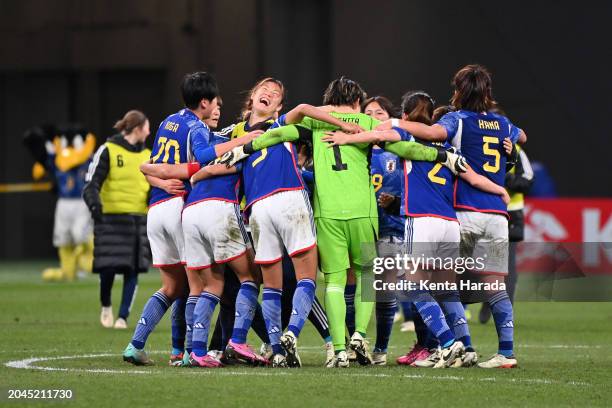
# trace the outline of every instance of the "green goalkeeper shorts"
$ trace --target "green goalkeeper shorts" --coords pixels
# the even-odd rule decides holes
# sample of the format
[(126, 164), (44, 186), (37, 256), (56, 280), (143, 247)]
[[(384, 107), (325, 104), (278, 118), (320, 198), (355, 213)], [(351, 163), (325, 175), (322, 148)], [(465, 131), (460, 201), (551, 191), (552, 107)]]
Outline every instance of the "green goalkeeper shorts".
[(378, 218), (358, 218), (346, 220), (340, 220), (325, 218), (316, 218), (317, 243), (321, 272), (326, 273), (333, 273), (346, 270), (352, 265), (363, 266), (371, 263), (376, 254), (375, 245), (378, 233)]

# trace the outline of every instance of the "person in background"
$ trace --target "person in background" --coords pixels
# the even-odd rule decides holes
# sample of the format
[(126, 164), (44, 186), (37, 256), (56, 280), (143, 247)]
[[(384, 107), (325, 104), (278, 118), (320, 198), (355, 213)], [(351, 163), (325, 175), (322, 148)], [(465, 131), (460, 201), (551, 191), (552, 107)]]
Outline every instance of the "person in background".
[[(102, 308), (100, 318), (101, 326), (122, 329), (127, 328), (127, 321), (133, 301), (138, 281), (138, 273), (147, 272), (151, 261), (151, 253), (147, 236), (147, 200), (150, 186), (139, 169), (140, 164), (148, 160), (151, 152), (143, 145), (149, 133), (149, 121), (143, 112), (132, 110), (127, 112), (121, 120), (117, 121), (114, 127), (120, 133), (110, 137), (96, 152), (87, 174), (83, 197), (94, 219), (94, 254), (93, 273), (100, 273), (100, 297)], [(111, 304), (111, 294), (114, 278), (117, 273), (123, 274), (124, 280), (121, 304), (117, 320), (114, 322)]]

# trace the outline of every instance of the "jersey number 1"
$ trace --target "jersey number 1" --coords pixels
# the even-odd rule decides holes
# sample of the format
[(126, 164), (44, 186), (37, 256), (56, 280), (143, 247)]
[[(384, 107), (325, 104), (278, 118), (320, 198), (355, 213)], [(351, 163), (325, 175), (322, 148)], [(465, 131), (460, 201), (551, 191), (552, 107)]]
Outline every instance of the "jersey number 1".
[(342, 163), (342, 160), (340, 148), (338, 145), (334, 145), (333, 148), (335, 162), (336, 163), (331, 166), (333, 171), (341, 171), (349, 169), (346, 163)]

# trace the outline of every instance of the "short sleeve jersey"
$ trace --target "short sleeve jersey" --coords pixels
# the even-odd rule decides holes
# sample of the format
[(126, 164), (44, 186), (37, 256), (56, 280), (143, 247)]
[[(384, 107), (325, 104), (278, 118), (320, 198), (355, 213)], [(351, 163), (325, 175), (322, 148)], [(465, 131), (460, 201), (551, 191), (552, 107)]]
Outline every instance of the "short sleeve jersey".
[[(378, 218), (376, 199), (370, 176), (371, 144), (355, 144), (330, 147), (328, 143), (321, 140), (325, 136), (325, 132), (337, 130), (333, 125), (306, 117), (299, 125), (312, 130), (315, 183), (314, 194), (314, 212), (315, 218), (326, 218), (344, 220), (359, 218)], [(363, 113), (338, 113), (332, 112), (331, 115), (343, 121), (357, 124), (367, 131), (374, 129), (380, 122)]]
[[(437, 124), (445, 128), (447, 132), (448, 142), (459, 150), (476, 173), (486, 177), (499, 186), (504, 186), (506, 162), (506, 156), (503, 146), (503, 140), (508, 137), (515, 143), (520, 132), (505, 116), (492, 113), (481, 113), (462, 110), (445, 114)], [(454, 205), (456, 209), (490, 213), (506, 214), (506, 206), (503, 202), (501, 196), (483, 191), (474, 187), (461, 179), (457, 179), (454, 188)]]

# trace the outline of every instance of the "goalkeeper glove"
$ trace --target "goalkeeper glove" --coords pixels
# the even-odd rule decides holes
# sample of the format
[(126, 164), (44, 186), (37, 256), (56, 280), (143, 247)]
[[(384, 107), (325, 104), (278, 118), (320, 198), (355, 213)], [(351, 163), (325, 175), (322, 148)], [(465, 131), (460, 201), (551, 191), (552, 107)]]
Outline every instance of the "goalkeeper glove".
[(441, 163), (452, 171), (454, 175), (458, 175), (459, 173), (463, 173), (467, 171), (467, 163), (464, 157), (456, 153), (456, 149), (454, 148), (449, 149), (448, 151), (440, 148), (438, 151), (437, 161)]
[(249, 156), (253, 151), (251, 143), (246, 144), (248, 145), (240, 146), (236, 147), (231, 150), (227, 152), (220, 158), (219, 162), (225, 164), (229, 168), (236, 164), (237, 162), (242, 160)]

